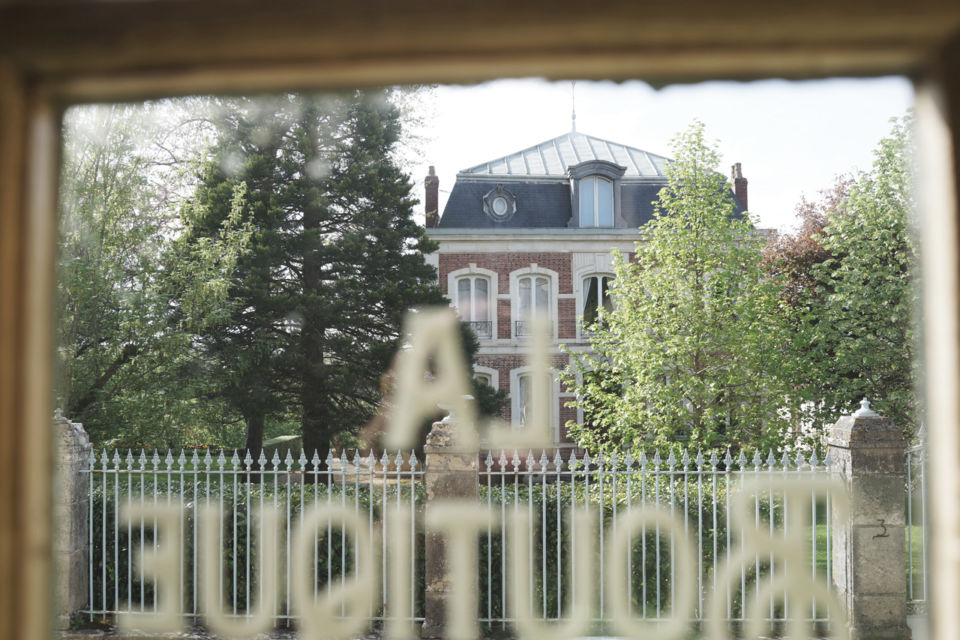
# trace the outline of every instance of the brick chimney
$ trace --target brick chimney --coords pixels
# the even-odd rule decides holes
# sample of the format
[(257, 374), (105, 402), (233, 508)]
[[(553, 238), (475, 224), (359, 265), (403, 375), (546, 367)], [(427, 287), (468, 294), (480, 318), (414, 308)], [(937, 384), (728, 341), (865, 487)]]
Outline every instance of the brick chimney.
[(733, 191), (736, 198), (744, 210), (748, 210), (748, 180), (742, 176), (741, 163), (732, 164), (732, 172), (731, 176), (733, 184)]
[(434, 166), (430, 166), (428, 174), (424, 179), (425, 191), (425, 208), (426, 220), (425, 224), (426, 228), (436, 228), (439, 220), (438, 203), (439, 179), (436, 175)]

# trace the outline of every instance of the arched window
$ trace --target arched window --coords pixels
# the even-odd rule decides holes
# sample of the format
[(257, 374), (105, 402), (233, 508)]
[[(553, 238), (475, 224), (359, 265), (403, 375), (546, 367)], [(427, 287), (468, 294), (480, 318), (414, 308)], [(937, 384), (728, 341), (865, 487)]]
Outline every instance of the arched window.
[(595, 322), (598, 316), (598, 311), (601, 307), (607, 311), (611, 311), (613, 306), (609, 288), (613, 277), (605, 274), (594, 274), (584, 278), (582, 284), (582, 302), (581, 313), (583, 326), (587, 326)]
[(518, 278), (517, 300), (518, 304), (517, 313), (515, 317), (516, 326), (515, 335), (520, 336), (529, 335), (529, 321), (534, 313), (550, 316), (551, 312), (551, 285), (549, 277), (542, 275), (526, 275)]
[(492, 324), (490, 306), (490, 282), (486, 276), (469, 275), (458, 278), (456, 282), (456, 306), (461, 320), (469, 324), (479, 338), (488, 338), (492, 336)]
[[(513, 424), (526, 424), (532, 401), (532, 396), (535, 378), (531, 372), (524, 372), (516, 375), (516, 395), (513, 408), (514, 412)], [(556, 431), (553, 418), (553, 407), (555, 402), (553, 376), (547, 372), (541, 381), (542, 387), (542, 392), (546, 394), (547, 400), (546, 406), (548, 411), (547, 419), (552, 431)]]
[(600, 176), (593, 175), (580, 179), (579, 184), (579, 205), (580, 227), (613, 227), (614, 194), (612, 181)]

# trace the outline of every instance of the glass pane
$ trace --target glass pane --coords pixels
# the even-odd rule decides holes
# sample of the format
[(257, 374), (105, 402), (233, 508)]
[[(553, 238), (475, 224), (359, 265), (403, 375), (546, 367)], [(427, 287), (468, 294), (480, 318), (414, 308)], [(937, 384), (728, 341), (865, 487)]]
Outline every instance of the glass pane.
[(547, 310), (549, 306), (548, 279), (544, 278), (536, 278), (536, 308), (539, 310)]
[(489, 296), (488, 292), (489, 284), (487, 280), (483, 278), (477, 278), (474, 283), (475, 287), (474, 314), (473, 320), (479, 322), (485, 322), (489, 320), (488, 311), (488, 306)]
[(598, 278), (594, 276), (584, 279), (584, 289), (585, 293), (582, 311), (583, 321), (586, 326), (595, 321), (599, 297), (598, 286)]
[(610, 311), (613, 309), (612, 299), (609, 292), (610, 277), (603, 277), (601, 280), (601, 287), (602, 305), (605, 310)]
[(591, 227), (595, 226), (594, 215), (594, 187), (595, 179), (591, 177), (580, 180), (580, 196), (579, 200), (580, 214), (580, 227)]
[(471, 282), (469, 278), (461, 278), (458, 282), (457, 306), (462, 320), (467, 321), (471, 320), (471, 294), (470, 289)]
[(527, 401), (529, 396), (529, 388), (530, 378), (527, 374), (523, 376), (519, 377), (518, 384), (518, 416), (516, 416), (516, 421), (521, 422), (525, 422), (526, 416)]
[(597, 179), (597, 226), (602, 227), (613, 227), (613, 183), (603, 179)]
[(531, 309), (531, 278), (522, 278), (519, 282), (519, 319), (522, 321), (526, 321)]

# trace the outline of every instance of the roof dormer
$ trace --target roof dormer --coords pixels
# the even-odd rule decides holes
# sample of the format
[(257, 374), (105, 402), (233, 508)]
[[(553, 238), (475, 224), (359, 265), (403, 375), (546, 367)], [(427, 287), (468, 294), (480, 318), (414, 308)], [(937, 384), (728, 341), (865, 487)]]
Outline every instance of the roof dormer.
[(627, 168), (605, 160), (589, 160), (567, 168), (570, 182), (572, 215), (567, 226), (583, 228), (610, 228), (626, 226), (620, 214), (620, 183)]

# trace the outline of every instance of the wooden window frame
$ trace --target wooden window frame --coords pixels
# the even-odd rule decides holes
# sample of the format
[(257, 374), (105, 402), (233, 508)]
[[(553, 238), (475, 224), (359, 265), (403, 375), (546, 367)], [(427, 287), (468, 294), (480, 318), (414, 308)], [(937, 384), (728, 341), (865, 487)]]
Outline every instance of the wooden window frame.
[(246, 92), (420, 82), (472, 82), (498, 77), (641, 78), (658, 85), (711, 79), (905, 74), (915, 81), (917, 96), (925, 341), (925, 386), (932, 480), (931, 541), (931, 632), (937, 640), (953, 639), (960, 628), (960, 608), (954, 605), (960, 589), (960, 546), (960, 231), (957, 206), (960, 181), (960, 5), (953, 0), (811, 0), (801, 3), (623, 0), (613, 0), (584, 16), (581, 4), (566, 0), (456, 2), (364, 0), (336, 4), (319, 0), (147, 0), (123, 4), (108, 0), (0, 0), (0, 620), (0, 638), (41, 639), (50, 634), (51, 456), (50, 420), (57, 173), (61, 113), (70, 104), (206, 92)]

